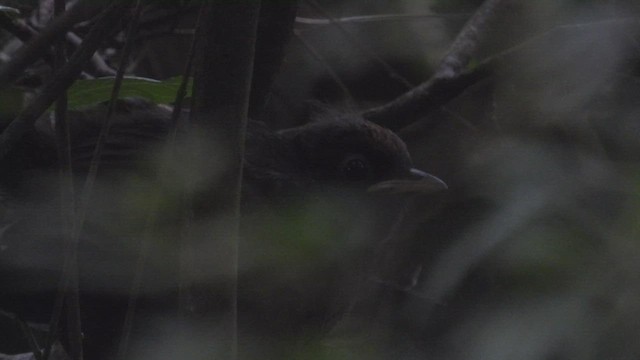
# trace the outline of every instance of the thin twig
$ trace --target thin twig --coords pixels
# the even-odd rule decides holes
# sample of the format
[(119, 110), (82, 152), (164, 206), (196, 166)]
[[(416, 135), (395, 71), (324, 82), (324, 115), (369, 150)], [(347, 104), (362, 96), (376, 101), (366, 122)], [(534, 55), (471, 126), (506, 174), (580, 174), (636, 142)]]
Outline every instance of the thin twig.
[(80, 205), (80, 219), (79, 226), (82, 227), (84, 222), (84, 212), (88, 209), (93, 187), (96, 179), (102, 152), (108, 136), (111, 125), (112, 116), (116, 106), (125, 71), (127, 66), (132, 48), (133, 40), (133, 35), (137, 30), (139, 16), (141, 9), (140, 1), (138, 1), (134, 16), (128, 30), (127, 41), (123, 50), (120, 63), (118, 67), (107, 110), (106, 118), (98, 136), (81, 196)]
[[(207, 136), (226, 156), (227, 164), (219, 174), (219, 180), (206, 196), (200, 199), (199, 215), (211, 215), (218, 219), (228, 219), (221, 230), (224, 236), (214, 239), (225, 255), (226, 260), (221, 269), (228, 278), (228, 286), (221, 295), (227, 305), (225, 310), (226, 320), (220, 324), (224, 329), (224, 336), (219, 339), (219, 357), (229, 359), (238, 359), (238, 305), (237, 301), (238, 283), (238, 250), (241, 184), (243, 170), (244, 144), (245, 139), (258, 24), (260, 9), (260, 1), (251, 1), (239, 5), (219, 0), (205, 6), (206, 11), (203, 21), (203, 37), (199, 42), (193, 95), (195, 107), (192, 109), (194, 130), (201, 131), (201, 135)], [(197, 263), (198, 267), (209, 267), (212, 259), (208, 256)], [(203, 319), (210, 321), (215, 320), (211, 308)], [(196, 151), (205, 151), (211, 149), (213, 144), (209, 143)]]
[(406, 126), (430, 111), (436, 110), (459, 95), (470, 86), (489, 76), (493, 73), (493, 63), (488, 62), (469, 70), (467, 70), (451, 78), (443, 78), (435, 77), (420, 85), (390, 102), (381, 106), (367, 110), (361, 114), (363, 117), (369, 120), (394, 130), (397, 130)]
[[(100, 131), (90, 163), (89, 168), (80, 197), (79, 207), (76, 219), (77, 225), (77, 230), (74, 234), (74, 241), (78, 241), (81, 232), (83, 228), (87, 212), (89, 208), (94, 186), (96, 180), (102, 152), (107, 140), (112, 121), (112, 117), (116, 106), (122, 82), (131, 52), (135, 34), (138, 28), (138, 21), (142, 8), (141, 1), (138, 0), (133, 17), (127, 32), (127, 40), (122, 52), (121, 57), (111, 94), (110, 100), (108, 105), (106, 117)], [(120, 5), (122, 7), (121, 11), (126, 11), (130, 5)], [(86, 37), (84, 42), (88, 42), (91, 33)], [(126, 338), (122, 345), (126, 350)]]
[(102, 14), (96, 22), (80, 48), (75, 52), (69, 61), (54, 77), (18, 116), (11, 122), (0, 136), (0, 158), (4, 158), (11, 149), (21, 140), (22, 136), (32, 127), (34, 123), (51, 105), (59, 96), (63, 92), (70, 87), (81, 72), (82, 68), (101, 44), (103, 40), (109, 36), (114, 25), (118, 23), (122, 13), (128, 5), (114, 2)]
[(202, 20), (205, 10), (203, 6), (199, 11), (194, 29), (194, 36), (192, 40), (183, 71), (182, 76), (182, 80), (176, 94), (176, 96), (172, 113), (171, 122), (173, 128), (170, 140), (172, 144), (175, 142), (180, 125), (179, 121), (181, 117), (184, 100), (187, 94), (187, 88), (189, 84), (189, 81), (193, 73), (193, 67), (197, 50), (199, 38), (202, 36)]
[(249, 117), (253, 119), (261, 119), (264, 113), (264, 108), (268, 101), (274, 80), (280, 69), (285, 52), (286, 46), (293, 32), (293, 28), (298, 8), (298, 0), (291, 0), (284, 2), (266, 2), (261, 5), (255, 49), (255, 58), (253, 69), (249, 109)]
[[(0, 137), (0, 158), (5, 156), (24, 134), (61, 93), (65, 91), (74, 81), (81, 71), (82, 67), (109, 34), (114, 22), (117, 22), (118, 18), (126, 5), (114, 2), (106, 8), (96, 21), (83, 45), (76, 51), (71, 59), (59, 70), (50, 83), (47, 84), (41, 93), (5, 130)], [(59, 286), (50, 323), (50, 339), (55, 337), (62, 311), (65, 294), (68, 288), (73, 285), (73, 278), (78, 275), (74, 272), (75, 264), (73, 260), (77, 255), (77, 237), (72, 233), (71, 242), (65, 250), (65, 259)], [(45, 350), (47, 357), (51, 354), (51, 340)]]
[[(107, 140), (115, 107), (117, 103), (119, 94), (124, 76), (130, 57), (133, 47), (135, 37), (138, 31), (140, 16), (142, 12), (143, 5), (141, 0), (137, 0), (134, 11), (127, 31), (125, 44), (121, 54), (121, 58), (113, 86), (110, 100), (108, 106), (106, 118), (99, 134), (83, 190), (82, 197), (83, 198), (81, 212), (83, 213), (87, 211), (88, 201), (91, 196), (97, 175), (102, 150)], [(146, 262), (146, 256), (149, 251), (146, 247), (150, 246), (150, 230), (147, 230), (142, 241), (141, 255), (137, 265), (124, 323), (123, 328), (123, 333), (120, 341), (119, 352), (119, 358), (125, 359), (134, 317), (137, 300)], [(150, 212), (147, 222), (146, 229), (151, 229), (156, 217), (155, 212)]]
[(314, 0), (306, 0), (309, 5), (310, 5), (323, 16), (330, 20), (343, 35), (362, 52), (381, 66), (386, 72), (390, 78), (395, 80), (404, 86), (408, 89), (413, 88), (413, 84), (398, 72), (376, 53), (367, 47), (355, 36), (330, 14)]
[(13, 35), (17, 38), (24, 43), (30, 40), (36, 33), (36, 32), (20, 20), (13, 20), (9, 17), (3, 14), (0, 14), (0, 27)]
[(325, 70), (342, 91), (347, 103), (350, 108), (355, 108), (355, 101), (351, 93), (346, 84), (342, 81), (340, 77), (330, 65), (326, 59), (307, 41), (296, 31), (294, 33), (296, 38), (298, 39), (311, 55), (313, 57), (323, 66)]
[(22, 319), (18, 316), (15, 316), (14, 319), (16, 321), (22, 332), (24, 337), (26, 338), (33, 356), (37, 360), (44, 360), (43, 356), (33, 332), (27, 323)]
[(463, 19), (467, 18), (471, 15), (467, 13), (445, 14), (424, 13), (420, 14), (410, 13), (412, 14), (392, 14), (370, 15), (354, 16), (329, 19), (324, 19), (301, 17), (296, 17), (296, 23), (307, 25), (329, 25), (337, 23), (361, 23), (382, 22), (395, 21), (418, 20), (447, 19)]
[[(60, 189), (60, 202), (67, 248), (71, 249), (74, 247), (73, 236), (75, 229), (75, 197), (72, 178), (71, 150), (69, 124), (67, 122), (67, 98), (65, 90), (56, 102), (55, 111), (55, 128), (59, 167)], [(79, 360), (83, 359), (82, 334), (79, 295), (78, 267), (77, 254), (73, 251), (68, 253), (72, 258), (65, 260), (70, 262), (69, 285), (64, 291), (64, 297), (66, 305), (68, 329), (68, 336), (70, 347), (70, 352), (72, 359)], [(67, 63), (65, 35), (61, 34), (56, 40), (54, 70), (60, 69)], [(63, 15), (66, 7), (66, 0), (54, 0), (54, 19)], [(46, 356), (49, 357), (55, 338), (50, 337), (46, 350)]]
[[(494, 74), (496, 70), (511, 62), (518, 55), (529, 49), (548, 44), (550, 40), (577, 36), (586, 31), (603, 31), (613, 26), (625, 26), (629, 29), (636, 29), (640, 27), (640, 20), (633, 18), (624, 18), (620, 19), (609, 19), (592, 22), (561, 25), (527, 38), (514, 46), (487, 58), (472, 67), (467, 67), (451, 77), (449, 70), (435, 75), (426, 82), (386, 104), (365, 111), (362, 116), (372, 121), (396, 130), (407, 126), (428, 112), (439, 109), (447, 103), (457, 97), (469, 87)], [(637, 54), (629, 54), (631, 58)]]
[(469, 86), (490, 74), (487, 66), (479, 66), (473, 69), (466, 68), (470, 61), (476, 54), (488, 30), (500, 17), (504, 9), (514, 0), (486, 0), (478, 9), (462, 29), (450, 47), (449, 51), (443, 58), (435, 73), (429, 80), (414, 88), (392, 101), (382, 106), (365, 111), (362, 116), (372, 121), (393, 129), (398, 129), (407, 125), (424, 114), (440, 107), (457, 96)]

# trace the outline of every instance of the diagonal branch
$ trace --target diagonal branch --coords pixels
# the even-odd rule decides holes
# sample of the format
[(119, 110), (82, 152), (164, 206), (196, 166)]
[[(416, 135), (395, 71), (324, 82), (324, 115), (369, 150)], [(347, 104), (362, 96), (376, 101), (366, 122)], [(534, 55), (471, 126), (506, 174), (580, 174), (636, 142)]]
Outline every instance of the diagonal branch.
[(105, 9), (92, 28), (82, 45), (73, 55), (67, 64), (58, 71), (54, 77), (44, 88), (41, 92), (9, 125), (0, 136), (0, 158), (5, 157), (10, 150), (19, 142), (24, 134), (32, 127), (34, 123), (53, 103), (59, 96), (71, 86), (81, 72), (83, 67), (102, 43), (104, 39), (110, 36), (115, 26), (122, 17), (123, 13), (129, 5), (118, 0)]
[(36, 32), (28, 26), (23, 22), (19, 20), (14, 21), (10, 17), (0, 14), (0, 28), (1, 28), (7, 31), (23, 42), (26, 42), (30, 40)]
[(467, 70), (470, 61), (477, 53), (487, 32), (498, 20), (500, 16), (513, 0), (486, 0), (468, 21), (455, 39), (448, 52), (441, 61), (434, 75), (427, 81), (409, 91), (392, 101), (382, 106), (365, 111), (362, 116), (369, 120), (394, 129), (398, 129), (407, 125), (426, 113), (440, 107), (457, 96), (472, 84), (489, 75), (485, 68), (479, 71)]
[(25, 70), (28, 67), (40, 58), (49, 54), (50, 47), (56, 38), (67, 31), (76, 24), (86, 20), (95, 15), (102, 7), (96, 6), (94, 1), (86, 0), (72, 7), (63, 15), (55, 19), (37, 36), (33, 38), (26, 44), (16, 52), (10, 61), (0, 68), (0, 88), (3, 88), (18, 78)]

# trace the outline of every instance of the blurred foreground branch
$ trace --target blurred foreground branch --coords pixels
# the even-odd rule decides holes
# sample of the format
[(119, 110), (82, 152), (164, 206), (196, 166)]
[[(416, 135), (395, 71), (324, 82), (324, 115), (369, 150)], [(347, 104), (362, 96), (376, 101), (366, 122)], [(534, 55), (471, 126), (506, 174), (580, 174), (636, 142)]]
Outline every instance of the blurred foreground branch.
[[(215, 1), (210, 5), (205, 5), (204, 14), (202, 21), (203, 27), (198, 44), (194, 86), (194, 110), (190, 135), (203, 140), (197, 154), (191, 154), (207, 160), (205, 166), (219, 169), (214, 186), (206, 189), (193, 205), (197, 220), (213, 219), (217, 225), (210, 227), (207, 236), (214, 237), (203, 241), (213, 242), (220, 253), (216, 254), (200, 254), (190, 265), (194, 272), (205, 276), (223, 279), (225, 289), (222, 294), (208, 294), (207, 286), (200, 283), (202, 279), (196, 280), (197, 284), (204, 286), (204, 303), (218, 303), (223, 309), (206, 307), (198, 311), (211, 331), (211, 335), (219, 346), (206, 346), (206, 351), (228, 359), (237, 359), (237, 269), (240, 204), (240, 192), (245, 139), (260, 6), (260, 1), (239, 5), (223, 1)], [(216, 264), (221, 259), (225, 259), (224, 264)]]

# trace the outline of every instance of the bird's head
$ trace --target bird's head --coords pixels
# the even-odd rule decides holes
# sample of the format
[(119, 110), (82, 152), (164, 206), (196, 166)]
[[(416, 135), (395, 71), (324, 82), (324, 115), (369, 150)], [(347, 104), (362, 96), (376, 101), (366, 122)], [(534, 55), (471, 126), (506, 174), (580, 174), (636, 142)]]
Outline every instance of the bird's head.
[(375, 190), (389, 190), (405, 183), (417, 183), (432, 190), (441, 190), (446, 188), (444, 182), (434, 176), (413, 168), (411, 158), (404, 142), (392, 131), (358, 117), (347, 117), (335, 119), (318, 121), (296, 128), (283, 130), (279, 133), (294, 149), (298, 163), (298, 167), (303, 170), (307, 177), (318, 183)]

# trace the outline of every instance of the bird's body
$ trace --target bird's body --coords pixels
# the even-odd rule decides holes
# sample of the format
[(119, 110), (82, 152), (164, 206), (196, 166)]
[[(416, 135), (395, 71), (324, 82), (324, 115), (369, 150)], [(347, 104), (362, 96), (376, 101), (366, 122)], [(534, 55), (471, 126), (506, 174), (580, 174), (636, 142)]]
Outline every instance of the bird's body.
[[(412, 177), (411, 159), (404, 143), (390, 131), (355, 117), (311, 123), (302, 127), (274, 132), (261, 123), (250, 122), (247, 129), (243, 184), (243, 241), (241, 245), (239, 303), (252, 327), (275, 336), (275, 330), (291, 329), (290, 335), (310, 324), (316, 324), (349, 301), (344, 291), (353, 284), (344, 280), (360, 266), (352, 255), (362, 255), (363, 244), (372, 242), (374, 220), (365, 217), (371, 209), (354, 202), (337, 200), (355, 193), (358, 200), (368, 197), (366, 190), (376, 183)], [(80, 284), (85, 311), (104, 312), (96, 319), (87, 314), (86, 328), (95, 330), (98, 335), (87, 330), (87, 342), (112, 348), (121, 330), (121, 321), (136, 270), (147, 216), (151, 204), (158, 207), (154, 243), (146, 264), (143, 291), (150, 299), (171, 297), (174, 301), (160, 301), (175, 305), (179, 276), (179, 246), (171, 242), (180, 237), (179, 222), (172, 218), (181, 215), (180, 196), (184, 194), (184, 176), (199, 176), (203, 170), (208, 180), (215, 179), (215, 174), (199, 168), (182, 159), (175, 161), (158, 160), (157, 155), (171, 130), (171, 109), (139, 100), (126, 100), (119, 103), (100, 162), (100, 170), (79, 248)], [(49, 315), (58, 283), (65, 246), (58, 194), (54, 133), (49, 119), (42, 119), (25, 144), (0, 162), (0, 184), (6, 193), (0, 207), (0, 285), (6, 290), (0, 298), (0, 310), (19, 311), (23, 317)], [(70, 115), (72, 161), (79, 185), (83, 183), (106, 112), (104, 105)]]
[[(390, 131), (353, 115), (319, 120), (299, 127), (276, 131), (257, 121), (249, 121), (246, 136), (244, 183), (249, 187), (255, 187), (263, 193), (286, 191), (296, 188), (303, 189), (319, 185), (354, 186), (363, 189), (377, 182), (394, 179), (411, 178), (411, 159), (404, 143)], [(128, 99), (119, 101), (113, 116), (108, 138), (100, 157), (100, 167), (103, 172), (130, 170), (140, 166), (140, 160), (151, 150), (156, 152), (172, 130), (171, 117), (171, 108), (154, 104), (140, 99)], [(25, 177), (24, 171), (56, 171), (56, 154), (54, 125), (50, 117), (43, 117), (36, 124), (35, 130), (27, 135), (27, 139), (13, 154), (0, 161), (0, 185), (6, 189), (21, 185)], [(88, 170), (99, 134), (106, 119), (106, 103), (85, 110), (71, 112), (69, 116), (72, 162), (75, 173), (82, 174)], [(247, 188), (245, 193), (252, 194), (254, 190)], [(356, 164), (360, 169), (352, 168), (349, 164)]]

